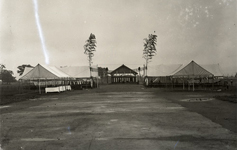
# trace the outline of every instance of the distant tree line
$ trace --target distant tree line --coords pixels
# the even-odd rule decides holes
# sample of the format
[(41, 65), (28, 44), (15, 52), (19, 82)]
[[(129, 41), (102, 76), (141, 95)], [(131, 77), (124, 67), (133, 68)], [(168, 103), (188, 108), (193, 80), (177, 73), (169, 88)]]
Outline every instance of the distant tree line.
[[(15, 82), (16, 80), (14, 76), (12, 75), (14, 75), (13, 71), (6, 69), (6, 66), (4, 64), (0, 64), (0, 78), (1, 82), (8, 84), (12, 83), (10, 82)], [(20, 76), (22, 75), (25, 69), (25, 67), (29, 67), (33, 68), (34, 67), (28, 64), (24, 64), (17, 67), (17, 70), (18, 68), (17, 72)]]
[(14, 76), (13, 78), (13, 71), (9, 70), (7, 70), (5, 65), (4, 64), (0, 64), (0, 78), (1, 82), (5, 83), (10, 84), (10, 82), (15, 82), (16, 80)]

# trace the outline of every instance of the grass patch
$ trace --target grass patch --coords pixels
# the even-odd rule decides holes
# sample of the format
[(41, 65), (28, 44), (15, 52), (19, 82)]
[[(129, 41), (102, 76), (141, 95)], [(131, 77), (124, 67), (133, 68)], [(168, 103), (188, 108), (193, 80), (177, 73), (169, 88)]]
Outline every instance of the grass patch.
[(0, 85), (0, 105), (11, 104), (9, 103), (24, 101), (30, 99), (39, 97), (38, 96), (37, 91), (36, 91), (34, 86), (30, 85), (26, 85), (15, 83), (14, 84)]

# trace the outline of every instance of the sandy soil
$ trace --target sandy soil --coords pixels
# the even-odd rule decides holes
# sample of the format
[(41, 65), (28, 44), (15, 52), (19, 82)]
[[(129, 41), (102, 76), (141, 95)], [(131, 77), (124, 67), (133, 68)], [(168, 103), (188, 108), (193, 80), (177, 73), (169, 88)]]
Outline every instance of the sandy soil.
[(236, 103), (231, 103), (214, 99), (213, 96), (224, 93), (196, 92), (168, 91), (163, 89), (151, 88), (145, 88), (140, 85), (107, 85), (96, 89), (58, 93), (45, 94), (37, 98), (22, 102), (1, 106), (0, 111), (1, 130), (0, 143), (2, 149), (7, 150), (17, 149), (22, 150), (36, 150), (40, 149), (57, 150), (82, 150), (86, 149), (117, 150), (126, 149), (133, 150), (148, 150), (167, 149), (194, 150), (198, 149), (207, 150), (211, 150), (236, 149), (236, 131), (234, 127), (236, 124)]

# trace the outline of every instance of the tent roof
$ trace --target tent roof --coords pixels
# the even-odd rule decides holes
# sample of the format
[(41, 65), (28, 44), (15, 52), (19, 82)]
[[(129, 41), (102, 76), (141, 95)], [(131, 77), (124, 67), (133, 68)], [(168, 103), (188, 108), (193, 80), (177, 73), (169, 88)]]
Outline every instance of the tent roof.
[(31, 70), (19, 79), (27, 80), (28, 79), (47, 79), (62, 78), (66, 78), (71, 77), (54, 66), (50, 66), (42, 65), (39, 64)]
[(219, 64), (208, 64), (206, 65), (201, 65), (203, 68), (207, 70), (215, 76), (220, 76), (218, 77), (223, 76), (223, 74)]
[(16, 79), (17, 80), (18, 80), (22, 77), (26, 75), (27, 73), (33, 69), (33, 67), (25, 67), (24, 70), (23, 74), (21, 76), (17, 76)]
[[(90, 78), (90, 70), (89, 66), (66, 66), (68, 67), (63, 67), (59, 68), (59, 69), (72, 77), (77, 78)], [(98, 77), (98, 71), (97, 66), (92, 66), (92, 73), (91, 71), (92, 77)]]
[(147, 75), (150, 76), (168, 76), (172, 75), (177, 71), (184, 65), (180, 64), (174, 64), (166, 65), (162, 64), (160, 65), (148, 66)]
[(191, 61), (189, 64), (175, 73), (174, 74), (173, 76), (212, 76), (213, 74), (208, 71), (196, 63), (197, 62)]

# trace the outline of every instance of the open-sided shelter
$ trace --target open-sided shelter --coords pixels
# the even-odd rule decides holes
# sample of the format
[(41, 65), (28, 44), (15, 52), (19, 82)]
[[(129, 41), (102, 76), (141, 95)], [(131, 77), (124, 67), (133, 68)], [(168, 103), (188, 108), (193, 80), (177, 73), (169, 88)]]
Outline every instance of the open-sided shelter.
[(188, 85), (193, 85), (193, 89), (194, 88), (194, 84), (205, 86), (212, 86), (213, 83), (216, 83), (220, 81), (219, 79), (224, 76), (221, 70), (219, 65), (217, 64), (200, 65), (193, 61), (192, 60), (189, 64), (185, 65), (185, 66), (181, 64), (171, 65), (164, 65), (150, 66), (148, 67), (147, 76), (145, 80), (146, 85), (159, 86), (165, 86), (165, 87), (169, 86), (173, 87), (178, 86), (183, 86), (184, 89), (185, 84)]
[(94, 87), (98, 86), (98, 67), (96, 66), (88, 67), (90, 66), (67, 66), (65, 67), (60, 67), (59, 69), (70, 76), (76, 79), (75, 81), (80, 83), (83, 87), (84, 86), (88, 87), (86, 86)]
[(184, 89), (184, 85), (186, 80), (188, 83), (188, 87), (189, 89), (191, 84), (192, 85), (194, 91), (194, 87), (195, 83), (198, 84), (200, 84), (204, 82), (202, 81), (206, 82), (205, 80), (213, 79), (212, 80), (212, 84), (214, 81), (214, 74), (213, 74), (201, 66), (196, 63), (197, 62), (191, 61), (190, 63), (172, 75), (173, 80), (175, 80), (177, 82), (178, 79), (181, 79), (183, 83), (183, 87)]
[(148, 85), (153, 85), (153, 86), (157, 85), (162, 86), (167, 86), (167, 84), (171, 84), (171, 79), (170, 77), (176, 72), (180, 69), (181, 69), (183, 65), (181, 64), (162, 64), (160, 65), (154, 65), (148, 66), (147, 73), (147, 77), (145, 79), (145, 83), (148, 87)]
[(122, 65), (116, 69), (114, 70), (110, 73), (111, 75), (111, 79), (112, 83), (137, 83), (137, 79), (136, 77), (138, 73), (128, 67), (123, 64), (124, 65)]
[[(39, 86), (39, 92), (41, 93), (40, 89), (43, 87), (47, 88), (48, 87), (55, 87), (58, 88), (51, 91), (57, 90), (58, 92), (66, 90), (66, 88), (65, 86), (69, 84), (72, 79), (69, 75), (63, 72), (56, 67), (54, 66), (49, 66), (38, 64), (32, 69), (24, 75), (19, 78), (20, 81), (26, 81), (33, 82), (34, 84)], [(68, 87), (69, 89), (71, 88), (69, 87)], [(50, 92), (50, 89), (49, 90)], [(47, 90), (46, 91), (47, 93)]]

